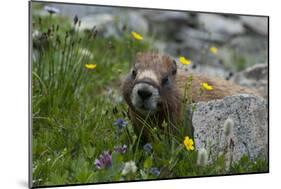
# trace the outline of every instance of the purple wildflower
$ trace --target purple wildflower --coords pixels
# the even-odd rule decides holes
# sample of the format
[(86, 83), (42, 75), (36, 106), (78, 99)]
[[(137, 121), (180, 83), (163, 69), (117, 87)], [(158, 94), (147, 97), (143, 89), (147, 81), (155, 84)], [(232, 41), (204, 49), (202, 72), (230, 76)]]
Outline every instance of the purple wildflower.
[(127, 149), (127, 145), (124, 144), (124, 145), (116, 147), (114, 147), (114, 151), (117, 152), (124, 154), (126, 153)]
[(102, 169), (110, 167), (112, 164), (112, 155), (108, 152), (106, 151), (102, 153), (99, 157), (100, 158), (95, 160), (95, 164), (97, 169)]
[(60, 12), (58, 8), (53, 7), (49, 6), (45, 6), (44, 9), (46, 11), (50, 13), (50, 14), (59, 13)]
[(120, 129), (124, 128), (128, 123), (128, 122), (121, 118), (118, 119), (112, 124), (118, 127)]
[(146, 152), (150, 152), (152, 149), (152, 145), (149, 143), (148, 143), (143, 146), (143, 150)]
[(153, 175), (158, 177), (160, 174), (160, 172), (158, 168), (154, 167), (153, 166), (150, 170), (150, 173), (154, 174)]

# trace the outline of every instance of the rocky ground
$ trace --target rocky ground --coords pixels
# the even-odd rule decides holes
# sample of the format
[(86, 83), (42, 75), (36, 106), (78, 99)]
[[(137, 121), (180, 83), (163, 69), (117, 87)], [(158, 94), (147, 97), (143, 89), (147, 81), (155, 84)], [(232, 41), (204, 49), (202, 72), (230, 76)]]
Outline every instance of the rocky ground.
[[(212, 14), (191, 12), (166, 11), (143, 9), (135, 9), (108, 7), (74, 6), (56, 4), (55, 7), (59, 9), (59, 14), (67, 16), (71, 19), (76, 15), (82, 20), (81, 29), (91, 29), (95, 25), (98, 29), (100, 34), (106, 37), (112, 36), (119, 37), (124, 29), (135, 31), (141, 34), (147, 39), (151, 39), (155, 48), (177, 58), (180, 55), (187, 57), (193, 61), (193, 69), (199, 72), (223, 77), (227, 79), (238, 71), (241, 71), (250, 66), (256, 64), (268, 64), (268, 21), (266, 17), (254, 17), (230, 14)], [(209, 51), (209, 46), (214, 46), (218, 48), (218, 53), (215, 55)], [(47, 14), (43, 12), (39, 14)]]
[[(98, 29), (100, 34), (106, 37), (112, 36), (119, 37), (124, 29), (136, 31), (146, 37), (144, 39), (152, 39), (154, 48), (176, 57), (180, 55), (188, 57), (193, 63), (199, 71), (227, 78), (230, 73), (243, 70), (247, 67), (258, 63), (268, 64), (268, 21), (266, 17), (256, 17), (228, 14), (212, 14), (192, 12), (167, 11), (143, 9), (134, 9), (113, 7), (91, 6), (75, 6), (59, 4), (54, 5), (59, 11), (59, 15), (68, 16), (71, 20), (76, 14), (81, 20), (81, 30), (90, 29), (95, 25)], [(217, 55), (212, 54), (208, 50), (210, 46), (216, 46), (219, 50)], [(46, 10), (36, 13), (42, 15), (47, 15)]]

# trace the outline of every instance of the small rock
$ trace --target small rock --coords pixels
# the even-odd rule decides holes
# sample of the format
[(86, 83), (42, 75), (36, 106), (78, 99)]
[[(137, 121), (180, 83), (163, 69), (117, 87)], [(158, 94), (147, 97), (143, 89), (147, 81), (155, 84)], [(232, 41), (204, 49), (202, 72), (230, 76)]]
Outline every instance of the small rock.
[(265, 98), (267, 98), (268, 92), (268, 65), (266, 64), (257, 64), (253, 66), (248, 68), (245, 70), (238, 73), (234, 76), (232, 80), (242, 86), (253, 88), (259, 91), (261, 95)]
[(243, 80), (237, 76), (240, 75), (244, 77), (245, 79), (249, 79), (258, 81), (263, 80), (267, 80), (268, 78), (268, 65), (266, 64), (257, 64), (253, 66), (252, 66), (241, 72), (236, 75), (235, 81), (238, 81)]
[[(178, 33), (176, 36), (178, 40), (184, 41), (188, 44), (190, 44), (190, 41), (188, 41), (192, 39), (194, 40), (198, 40), (200, 41), (195, 44), (205, 44), (208, 42), (216, 42), (220, 43), (224, 42), (228, 40), (228, 37), (225, 35), (221, 33), (209, 33), (205, 31), (200, 30), (187, 27), (182, 27), (182, 28)], [(194, 46), (198, 49), (198, 45), (195, 45), (191, 44)]]
[(215, 100), (207, 102), (200, 102), (196, 104), (196, 108), (193, 114), (192, 122), (194, 129), (194, 138), (197, 149), (204, 147), (205, 148), (210, 151), (210, 160), (213, 161), (219, 154), (223, 153), (225, 149), (226, 137), (224, 134), (224, 123), (228, 118), (232, 119), (234, 123), (233, 132), (231, 139), (234, 145), (231, 154), (233, 162), (240, 160), (243, 155), (248, 155), (251, 160), (257, 158), (268, 159), (268, 109), (265, 100), (262, 98), (250, 95), (242, 94), (240, 95), (230, 96), (220, 100)]
[(257, 33), (261, 35), (263, 35), (267, 36), (268, 34), (268, 18), (266, 17), (262, 17), (246, 16), (240, 16), (240, 18), (245, 26), (249, 27), (252, 30)]
[(124, 14), (118, 14), (116, 20), (119, 21), (119, 24), (122, 24), (118, 27), (120, 28), (124, 26), (125, 25), (130, 29), (128, 30), (132, 30), (142, 34), (143, 35), (147, 33), (149, 29), (149, 26), (147, 20), (138, 12), (140, 11), (128, 11), (128, 13)]

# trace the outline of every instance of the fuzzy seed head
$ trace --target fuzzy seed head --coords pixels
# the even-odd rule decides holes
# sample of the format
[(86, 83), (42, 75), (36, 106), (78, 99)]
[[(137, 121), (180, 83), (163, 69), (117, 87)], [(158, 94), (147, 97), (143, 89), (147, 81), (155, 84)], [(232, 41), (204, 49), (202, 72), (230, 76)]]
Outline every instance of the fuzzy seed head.
[(225, 121), (224, 126), (224, 133), (226, 137), (228, 137), (232, 135), (233, 133), (234, 121), (230, 118), (229, 118)]
[(207, 165), (208, 161), (208, 154), (206, 149), (205, 148), (201, 148), (198, 153), (197, 164), (203, 166)]

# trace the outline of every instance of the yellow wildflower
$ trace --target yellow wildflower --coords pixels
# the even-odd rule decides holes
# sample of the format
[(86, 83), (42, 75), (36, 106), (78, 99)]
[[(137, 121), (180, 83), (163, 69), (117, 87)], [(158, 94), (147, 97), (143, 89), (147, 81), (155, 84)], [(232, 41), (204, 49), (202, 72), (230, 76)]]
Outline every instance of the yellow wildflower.
[(85, 64), (85, 68), (90, 69), (95, 69), (97, 65), (95, 64)]
[(203, 89), (208, 90), (208, 91), (213, 90), (213, 87), (207, 83), (205, 82), (201, 84)]
[(192, 139), (187, 136), (186, 136), (183, 142), (183, 143), (188, 151), (190, 151), (194, 150), (194, 143)]
[(133, 31), (132, 30), (131, 34), (133, 38), (140, 41), (141, 40), (143, 40), (143, 37), (139, 34)]
[(182, 64), (186, 65), (189, 65), (191, 62), (191, 60), (184, 58), (186, 57), (181, 56), (180, 58), (179, 56), (179, 60)]
[(218, 53), (218, 49), (214, 46), (211, 46), (209, 49), (211, 53), (216, 54)]

